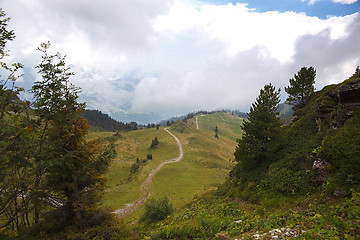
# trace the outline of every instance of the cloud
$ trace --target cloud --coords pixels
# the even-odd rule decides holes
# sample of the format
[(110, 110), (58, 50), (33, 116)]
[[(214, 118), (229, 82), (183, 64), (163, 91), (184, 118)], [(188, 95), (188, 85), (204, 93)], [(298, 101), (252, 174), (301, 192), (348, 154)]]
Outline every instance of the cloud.
[(359, 0), (331, 0), (336, 3), (348, 4), (352, 4), (357, 2)]
[(337, 83), (348, 78), (355, 70), (356, 66), (360, 65), (360, 45), (355, 43), (360, 42), (360, 14), (356, 14), (348, 17), (351, 22), (345, 30), (346, 34), (344, 37), (336, 39), (332, 39), (329, 30), (325, 30), (316, 35), (306, 35), (299, 38), (296, 44), (296, 53), (294, 56), (294, 62), (300, 65), (313, 65), (317, 70), (317, 86), (321, 87), (327, 84), (333, 83)]
[(309, 5), (314, 5), (315, 3), (321, 1), (319, 0), (309, 0), (309, 4), (308, 2)]
[(82, 88), (81, 98), (86, 101), (89, 107), (113, 114), (119, 113), (134, 114), (139, 112), (166, 115), (182, 114), (202, 109), (209, 110), (224, 108), (232, 108), (247, 111), (249, 106), (255, 99), (262, 87), (270, 82), (281, 88), (288, 85), (288, 80), (303, 66), (314, 66), (318, 71), (317, 87), (344, 80), (352, 74), (359, 62), (360, 50), (358, 46), (359, 38), (359, 13), (343, 17), (330, 17), (326, 19), (310, 17), (303, 13), (287, 12), (282, 13), (274, 11), (259, 13), (244, 4), (215, 5), (191, 1), (169, 0), (128, 0), (116, 1), (104, 0), (52, 1), (0, 0), (4, 9), (12, 19), (9, 27), (15, 30), (17, 38), (10, 46), (12, 58), (28, 67), (26, 73), (35, 76), (37, 71), (33, 69), (41, 60), (40, 53), (36, 53), (35, 48), (43, 41), (52, 41), (52, 51), (59, 51), (67, 55), (67, 62), (75, 73), (73, 83)]

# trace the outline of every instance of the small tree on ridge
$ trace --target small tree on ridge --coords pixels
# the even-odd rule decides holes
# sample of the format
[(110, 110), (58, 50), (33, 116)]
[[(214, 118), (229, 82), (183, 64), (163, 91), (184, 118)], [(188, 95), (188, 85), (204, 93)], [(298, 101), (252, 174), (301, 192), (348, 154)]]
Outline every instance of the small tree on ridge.
[(304, 106), (309, 100), (315, 89), (314, 86), (316, 74), (316, 70), (312, 67), (306, 68), (308, 67), (302, 67), (294, 76), (294, 77), (289, 80), (290, 86), (286, 87), (285, 88), (286, 93), (290, 96), (286, 99), (287, 103), (297, 106)]

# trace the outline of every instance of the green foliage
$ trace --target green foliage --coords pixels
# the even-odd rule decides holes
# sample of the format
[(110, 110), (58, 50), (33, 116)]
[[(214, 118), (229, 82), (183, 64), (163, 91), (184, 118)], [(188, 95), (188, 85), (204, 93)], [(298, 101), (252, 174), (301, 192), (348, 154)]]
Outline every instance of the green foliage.
[(169, 215), (173, 213), (174, 209), (172, 205), (167, 197), (162, 197), (164, 198), (157, 199), (153, 199), (153, 198), (149, 200), (145, 203), (145, 210), (143, 215), (140, 220), (140, 221), (155, 222), (163, 220)]
[(287, 102), (290, 104), (295, 105), (299, 105), (303, 106), (307, 103), (314, 92), (314, 86), (316, 74), (316, 70), (312, 67), (306, 68), (308, 67), (302, 67), (294, 77), (289, 80), (290, 86), (286, 87), (285, 86), (285, 90), (288, 94)]
[(5, 17), (6, 15), (4, 11), (0, 7), (0, 59), (3, 59), (6, 55), (7, 52), (6, 51), (5, 47), (8, 41), (11, 41), (15, 38), (15, 34), (13, 30), (7, 30), (7, 26), (10, 19)]
[[(265, 162), (272, 160), (273, 155), (278, 149), (280, 139), (280, 127), (281, 125), (277, 110), (280, 99), (280, 88), (277, 92), (273, 85), (269, 84), (264, 86), (256, 100), (251, 107), (248, 116), (248, 121), (245, 121), (241, 128), (244, 133), (242, 139), (238, 139), (238, 145), (235, 152), (235, 159), (238, 163), (238, 170), (245, 171), (258, 167)], [(234, 175), (239, 177), (239, 173), (233, 172)]]
[(135, 163), (131, 165), (130, 171), (128, 179), (129, 182), (135, 174), (140, 170), (140, 163)]
[[(31, 234), (35, 238), (44, 237), (44, 232), (55, 228), (60, 231), (66, 231), (67, 227), (71, 225), (81, 228), (91, 217), (98, 207), (101, 193), (106, 179), (102, 177), (115, 154), (115, 146), (112, 140), (102, 146), (98, 140), (86, 141), (86, 137), (88, 126), (85, 119), (80, 116), (85, 105), (77, 102), (79, 89), (70, 84), (69, 78), (72, 74), (66, 66), (64, 57), (59, 54), (49, 55), (47, 50), (51, 44), (42, 44), (39, 49), (43, 54), (43, 60), (37, 67), (42, 77), (41, 81), (36, 82), (32, 89), (34, 96), (33, 109), (30, 108), (30, 102), (21, 102), (17, 96), (22, 89), (16, 87), (15, 82), (18, 77), (15, 72), (23, 66), (19, 63), (9, 67), (4, 63), (0, 64), (3, 69), (9, 72), (9, 76), (5, 79), (1, 79), (0, 90), (0, 157), (1, 161), (0, 180), (0, 203), (1, 235), (8, 234), (5, 229), (10, 229), (19, 233), (25, 232), (27, 228), (46, 225), (45, 229), (37, 228), (38, 232)], [(6, 46), (3, 41), (13, 39), (5, 29), (8, 20), (1, 21), (2, 46)], [(51, 221), (46, 216), (56, 216), (57, 222)], [(1, 17), (5, 16), (1, 10)], [(2, 48), (1, 53), (6, 53)], [(3, 54), (1, 59), (7, 55)]]
[(171, 125), (171, 130), (182, 133), (186, 130), (186, 123), (184, 121), (180, 120), (179, 120), (175, 122)]
[(312, 182), (313, 174), (310, 170), (306, 171), (297, 171), (290, 168), (283, 167), (279, 166), (270, 170), (266, 172), (266, 175), (259, 185), (259, 188), (265, 192), (265, 194), (270, 190), (271, 192), (275, 192), (282, 195), (307, 194), (313, 190), (313, 186)]
[[(22, 235), (20, 239), (28, 239), (32, 240), (39, 239), (80, 239), (84, 240), (101, 239), (136, 239), (136, 238), (130, 228), (123, 223), (120, 219), (116, 217), (108, 210), (96, 210), (87, 214), (87, 220), (76, 223), (78, 224), (67, 226), (64, 230), (63, 226), (66, 224), (61, 213), (57, 212), (53, 212), (45, 217), (46, 221), (43, 221), (29, 229), (26, 230)], [(42, 236), (38, 236), (38, 232), (42, 232)]]
[(333, 180), (339, 184), (346, 187), (348, 189), (356, 187), (358, 188), (360, 184), (360, 178), (359, 174), (360, 170), (359, 158), (360, 154), (360, 110), (358, 109), (354, 114), (353, 118), (349, 120), (345, 123), (344, 127), (337, 131), (336, 134), (325, 137), (322, 143), (320, 157), (327, 161), (331, 163), (332, 167), (331, 171), (334, 176)]
[(152, 154), (147, 154), (147, 158), (148, 160), (152, 160), (152, 156), (153, 158)]
[(137, 130), (139, 125), (135, 122), (125, 123), (116, 121), (106, 114), (105, 114), (98, 110), (90, 110), (86, 109), (82, 114), (82, 115), (88, 122), (92, 127), (97, 127), (108, 131), (133, 130)]
[(335, 201), (331, 198), (323, 199), (319, 199), (317, 195), (310, 197), (305, 196), (297, 197), (280, 197), (275, 194), (264, 199), (257, 204), (253, 204), (229, 198), (216, 196), (209, 194), (196, 199), (190, 203), (184, 208), (173, 214), (165, 220), (156, 224), (143, 226), (142, 231), (142, 238), (146, 239), (147, 236), (151, 236), (151, 239), (210, 239), (215, 238), (215, 234), (220, 232), (227, 235), (231, 239), (254, 239), (256, 233), (263, 235), (262, 239), (271, 239), (272, 237), (268, 232), (273, 229), (290, 228), (299, 233), (302, 232), (301, 239), (355, 239), (359, 232), (358, 224), (360, 223), (360, 194), (357, 192), (353, 192), (351, 197), (340, 201)]
[(130, 169), (130, 175), (134, 174), (140, 169), (140, 165), (141, 164), (136, 163), (132, 164), (132, 165)]
[(159, 143), (158, 139), (157, 138), (156, 136), (152, 141), (150, 148), (152, 150), (156, 149), (158, 147)]
[[(105, 171), (115, 153), (114, 144), (110, 143), (102, 148), (97, 140), (87, 142), (85, 139), (88, 127), (86, 120), (81, 117), (81, 113), (84, 108), (84, 104), (79, 104), (77, 101), (79, 89), (69, 83), (69, 77), (74, 74), (68, 72), (69, 68), (66, 67), (64, 58), (59, 54), (53, 55), (49, 55), (47, 51), (50, 44), (42, 44), (39, 49), (43, 54), (43, 60), (37, 67), (42, 76), (42, 80), (35, 83), (32, 89), (34, 96), (34, 109), (39, 117), (38, 122), (41, 133), (40, 142), (37, 158), (39, 176), (46, 175), (44, 190), (51, 188), (58, 197), (62, 203), (62, 209), (66, 219), (70, 224), (76, 221), (80, 221), (83, 215), (96, 207), (98, 200), (99, 192), (103, 187), (104, 180), (101, 176)], [(40, 201), (36, 200), (36, 205)]]
[(8, 41), (12, 41), (15, 37), (13, 30), (7, 30), (7, 24), (10, 19), (5, 17), (4, 11), (0, 8), (0, 65), (2, 73), (0, 77), (0, 233), (1, 237), (8, 238), (13, 237), (12, 233), (30, 225), (31, 219), (29, 216), (29, 210), (32, 206), (29, 191), (34, 188), (33, 173), (33, 168), (34, 162), (32, 157), (34, 153), (33, 145), (32, 141), (36, 136), (33, 131), (31, 111), (29, 107), (29, 102), (24, 102), (19, 99), (18, 94), (24, 90), (16, 86), (16, 82), (19, 77), (18, 72), (23, 66), (19, 63), (8, 64), (9, 51), (5, 49)]
[[(244, 165), (238, 164), (231, 172), (231, 181), (228, 181), (228, 195), (235, 196), (254, 202), (258, 202), (268, 194), (274, 192), (285, 196), (311, 194), (317, 190), (314, 181), (316, 177), (312, 168), (314, 160), (319, 157), (332, 164), (328, 169), (328, 177), (322, 189), (331, 194), (336, 190), (343, 194), (343, 190), (358, 189), (359, 183), (358, 173), (359, 137), (358, 114), (345, 122), (345, 114), (337, 95), (338, 87), (348, 84), (348, 80), (340, 84), (327, 86), (322, 90), (313, 94), (312, 97), (306, 105), (296, 111), (296, 119), (288, 125), (281, 127), (281, 146), (268, 163), (262, 166), (258, 164), (244, 172)], [(235, 152), (236, 160), (250, 159), (251, 155), (243, 150), (245, 134), (243, 139), (238, 141), (239, 145)], [(260, 144), (254, 142), (251, 146)], [(250, 187), (251, 183), (257, 187)]]

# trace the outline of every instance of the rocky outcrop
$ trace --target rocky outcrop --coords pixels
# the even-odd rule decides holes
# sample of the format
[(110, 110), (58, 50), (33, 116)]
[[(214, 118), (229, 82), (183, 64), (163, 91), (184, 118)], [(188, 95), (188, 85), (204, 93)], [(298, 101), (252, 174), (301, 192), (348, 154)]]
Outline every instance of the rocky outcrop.
[(359, 80), (351, 82), (340, 87), (337, 92), (340, 101), (348, 117), (352, 116), (355, 110), (356, 109), (360, 107), (360, 78)]
[(330, 164), (327, 162), (319, 158), (318, 159), (314, 161), (313, 166), (313, 170), (315, 175), (314, 176), (314, 181), (317, 185), (321, 185), (327, 176), (328, 172), (327, 173), (327, 169)]

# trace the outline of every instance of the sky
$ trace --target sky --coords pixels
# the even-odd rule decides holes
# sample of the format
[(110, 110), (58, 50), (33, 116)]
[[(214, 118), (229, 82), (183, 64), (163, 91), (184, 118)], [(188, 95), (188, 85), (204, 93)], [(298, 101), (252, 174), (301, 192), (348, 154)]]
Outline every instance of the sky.
[[(41, 62), (41, 53), (35, 49), (43, 42), (51, 42), (50, 52), (59, 52), (67, 56), (66, 61), (75, 75), (70, 79), (73, 84), (81, 88), (80, 101), (87, 103), (87, 108), (100, 110), (118, 120), (125, 122), (135, 121), (145, 124), (195, 111), (204, 110), (232, 109), (247, 112), (264, 85), (271, 83), (281, 90), (282, 101), (287, 97), (283, 87), (289, 86), (289, 80), (303, 66), (313, 66), (317, 72), (315, 88), (319, 90), (326, 85), (341, 82), (351, 76), (360, 62), (360, 1), (352, 0), (219, 0), (57, 0), (0, 0), (0, 6), (11, 19), (8, 28), (15, 31), (16, 39), (7, 45), (11, 55), (6, 61), (24, 63), (23, 76), (17, 83), (29, 90), (33, 81), (40, 79), (35, 66)], [(31, 95), (27, 92), (22, 97), (31, 100)]]

